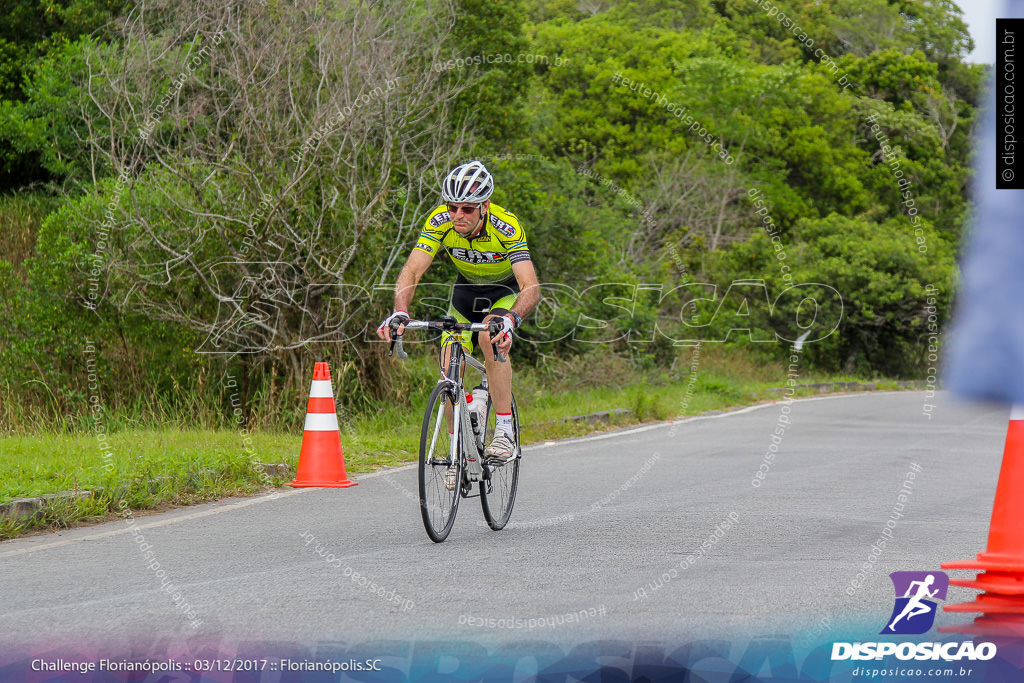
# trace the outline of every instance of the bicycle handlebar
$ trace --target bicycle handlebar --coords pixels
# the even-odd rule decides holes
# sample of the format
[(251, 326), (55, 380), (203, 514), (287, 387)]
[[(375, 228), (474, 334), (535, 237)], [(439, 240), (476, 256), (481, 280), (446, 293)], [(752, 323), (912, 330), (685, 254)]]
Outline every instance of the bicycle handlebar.
[[(429, 330), (449, 332), (461, 332), (465, 331), (478, 332), (488, 331), (492, 336), (497, 334), (501, 330), (502, 324), (494, 320), (488, 323), (460, 323), (451, 318), (447, 320), (435, 321), (427, 321), (411, 320), (403, 324), (406, 330)], [(403, 323), (394, 320), (391, 325), (392, 339), (389, 349), (389, 357), (396, 353), (400, 359), (405, 360), (409, 356), (404, 351), (402, 341), (402, 335), (396, 333), (397, 327)], [(498, 345), (492, 342), (492, 348), (495, 359), (499, 362), (506, 362), (506, 358), (498, 352)]]

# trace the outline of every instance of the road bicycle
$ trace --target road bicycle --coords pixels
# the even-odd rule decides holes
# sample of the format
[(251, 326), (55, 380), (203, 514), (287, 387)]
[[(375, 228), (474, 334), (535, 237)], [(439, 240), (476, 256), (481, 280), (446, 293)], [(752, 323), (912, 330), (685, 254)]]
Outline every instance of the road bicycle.
[[(462, 369), (464, 364), (481, 374), (479, 387), (488, 388), (485, 365), (464, 350), (459, 333), (488, 331), (496, 337), (501, 328), (500, 323), (460, 323), (448, 315), (434, 321), (408, 321), (404, 330), (425, 330), (442, 332), (438, 360), (441, 376), (429, 397), (423, 420), (419, 452), (419, 496), (421, 515), (427, 533), (432, 541), (439, 543), (445, 540), (453, 527), (461, 498), (479, 497), (485, 519), (492, 530), (500, 530), (506, 526), (511, 514), (517, 489), (521, 454), (520, 421), (514, 394), (512, 398), (512, 421), (514, 432), (515, 454), (505, 463), (487, 463), (482, 453), (494, 434), (496, 420), (494, 407), (488, 390), (484, 423), (473, 415), (467, 402)], [(395, 334), (395, 324), (392, 330), (393, 338), (389, 355), (396, 353), (400, 359), (408, 358), (402, 347), (402, 336)], [(498, 353), (496, 344), (492, 344), (496, 360), (506, 362)], [(450, 356), (446, 366), (443, 359), (446, 349), (450, 349)], [(473, 493), (474, 484), (479, 484), (477, 493)]]

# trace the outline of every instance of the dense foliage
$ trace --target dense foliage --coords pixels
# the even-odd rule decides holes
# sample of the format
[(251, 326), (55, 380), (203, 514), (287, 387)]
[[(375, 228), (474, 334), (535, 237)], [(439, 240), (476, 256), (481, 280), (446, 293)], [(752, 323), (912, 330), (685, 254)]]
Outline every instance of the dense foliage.
[[(92, 395), (145, 416), (179, 414), (197, 392), (220, 396), (225, 373), (241, 376), (244, 404), (271, 421), (293, 420), (311, 360), (331, 359), (343, 404), (364, 409), (383, 396), (401, 396), (402, 375), (369, 333), (391, 304), (389, 289), (435, 196), (439, 174), (459, 159), (482, 158), (499, 180), (494, 201), (519, 214), (546, 294), (514, 350), (521, 363), (582, 354), (601, 343), (643, 367), (674, 362), (682, 342), (698, 340), (744, 347), (758, 358), (788, 358), (790, 342), (804, 335), (806, 362), (816, 369), (862, 375), (922, 376), (929, 296), (945, 319), (955, 281), (955, 255), (969, 212), (967, 185), (972, 129), (984, 68), (963, 62), (971, 43), (958, 9), (950, 0), (722, 0), (592, 0), (297, 2), (249, 0), (213, 12), (169, 1), (17, 0), (0, 36), (0, 279), (0, 420), (7, 429), (29, 415), (85, 415)], [(421, 310), (442, 305), (452, 268), (439, 260), (423, 285)], [(96, 357), (83, 355), (85, 340), (96, 341)]]

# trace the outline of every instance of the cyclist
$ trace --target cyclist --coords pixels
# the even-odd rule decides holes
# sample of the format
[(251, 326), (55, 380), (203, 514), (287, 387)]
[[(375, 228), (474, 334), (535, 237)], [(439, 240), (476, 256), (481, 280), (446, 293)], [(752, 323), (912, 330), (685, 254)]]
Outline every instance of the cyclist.
[[(489, 201), (494, 189), (493, 178), (482, 163), (474, 160), (454, 168), (442, 182), (441, 198), (444, 203), (434, 209), (426, 219), (422, 233), (401, 271), (395, 289), (394, 310), (376, 330), (380, 338), (390, 342), (392, 321), (403, 323), (410, 320), (408, 312), (418, 282), (443, 246), (459, 272), (447, 313), (461, 322), (481, 323), (497, 318), (503, 326), (494, 341), (506, 359), (512, 343), (513, 332), (540, 300), (540, 289), (523, 228), (514, 214)], [(494, 438), (485, 450), (485, 458), (492, 462), (506, 462), (516, 453), (512, 420), (512, 371), (510, 362), (499, 362), (494, 358), (490, 333), (482, 332), (480, 342), (483, 351), (490, 393), (496, 416)], [(474, 333), (462, 332), (460, 340), (467, 352), (472, 352)], [(446, 367), (450, 356), (446, 353), (441, 366)], [(405, 325), (398, 325), (398, 334), (402, 333)]]

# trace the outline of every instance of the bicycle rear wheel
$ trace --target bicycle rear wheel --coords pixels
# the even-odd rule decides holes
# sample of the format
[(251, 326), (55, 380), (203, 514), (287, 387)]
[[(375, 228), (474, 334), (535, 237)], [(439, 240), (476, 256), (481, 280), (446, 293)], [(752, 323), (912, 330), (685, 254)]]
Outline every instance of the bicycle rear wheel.
[[(459, 503), (463, 464), (460, 457), (452, 461), (452, 445), (455, 435), (449, 433), (449, 424), (446, 415), (446, 408), (458, 407), (448, 385), (438, 383), (429, 397), (422, 427), (419, 457), (419, 494), (421, 514), (426, 532), (432, 541), (439, 543), (446, 539), (454, 523)], [(446, 479), (455, 485), (450, 489), (446, 485)]]
[[(512, 401), (512, 421), (517, 452), (513, 459), (501, 465), (485, 464), (485, 478), (480, 484), (481, 502), (484, 516), (491, 529), (500, 530), (506, 526), (511, 514), (517, 489), (520, 462), (521, 438), (519, 416), (514, 395)], [(494, 434), (496, 420), (493, 404), (489, 398), (488, 402), (485, 437), (485, 443), (489, 443)]]

